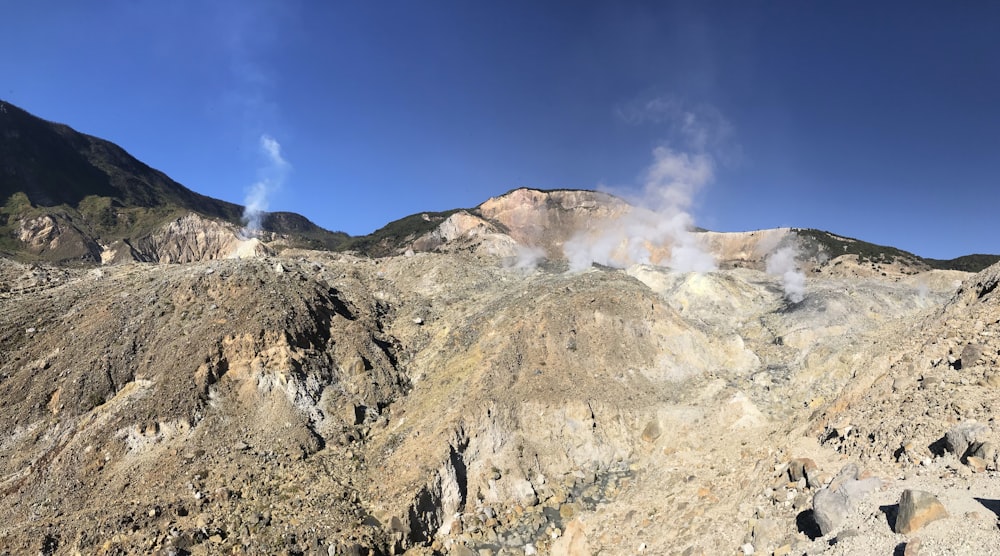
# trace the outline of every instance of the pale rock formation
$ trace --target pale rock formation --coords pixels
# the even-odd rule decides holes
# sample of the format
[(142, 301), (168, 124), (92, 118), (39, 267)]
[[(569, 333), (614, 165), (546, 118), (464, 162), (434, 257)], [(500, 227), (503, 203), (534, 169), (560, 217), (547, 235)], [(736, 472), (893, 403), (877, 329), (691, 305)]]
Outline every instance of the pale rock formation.
[(191, 213), (171, 222), (149, 236), (133, 241), (130, 245), (133, 255), (137, 260), (164, 263), (182, 263), (230, 258), (258, 257), (268, 254), (269, 250), (256, 238), (242, 237), (238, 228), (232, 225), (203, 218), (195, 213)]

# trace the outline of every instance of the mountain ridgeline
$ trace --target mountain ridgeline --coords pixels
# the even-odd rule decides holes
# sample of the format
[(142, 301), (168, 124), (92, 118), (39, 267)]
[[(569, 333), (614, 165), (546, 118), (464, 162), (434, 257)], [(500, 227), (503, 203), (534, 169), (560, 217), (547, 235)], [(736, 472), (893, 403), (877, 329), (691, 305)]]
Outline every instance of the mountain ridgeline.
[[(0, 255), (25, 261), (92, 264), (137, 261), (181, 262), (292, 247), (336, 251), (350, 251), (374, 258), (407, 252), (472, 248), (487, 241), (490, 253), (513, 253), (511, 245), (544, 249), (546, 259), (563, 259), (562, 245), (592, 220), (614, 218), (632, 209), (623, 199), (590, 191), (516, 189), (473, 208), (414, 214), (389, 223), (370, 234), (356, 237), (323, 229), (299, 214), (284, 212), (268, 213), (262, 222), (261, 245), (247, 246), (240, 235), (243, 206), (196, 193), (142, 162), (113, 143), (37, 117), (7, 102), (0, 103)], [(997, 255), (969, 255), (949, 260), (926, 259), (904, 251), (812, 229), (793, 229), (805, 256), (815, 261), (854, 254), (859, 264), (900, 262), (910, 267), (978, 271), (1000, 259)], [(215, 245), (206, 245), (204, 237), (214, 238)]]
[[(244, 210), (242, 206), (196, 193), (133, 157), (118, 145), (74, 130), (68, 126), (43, 120), (9, 103), (1, 101), (3, 108), (0, 112), (0, 253), (24, 259), (54, 262), (100, 262), (102, 247), (121, 241), (131, 246), (152, 235), (169, 223), (192, 213), (209, 220), (239, 228)], [(267, 215), (262, 224), (264, 232), (285, 238), (295, 246), (331, 249), (342, 243), (348, 236), (322, 229), (300, 215), (278, 212)]]

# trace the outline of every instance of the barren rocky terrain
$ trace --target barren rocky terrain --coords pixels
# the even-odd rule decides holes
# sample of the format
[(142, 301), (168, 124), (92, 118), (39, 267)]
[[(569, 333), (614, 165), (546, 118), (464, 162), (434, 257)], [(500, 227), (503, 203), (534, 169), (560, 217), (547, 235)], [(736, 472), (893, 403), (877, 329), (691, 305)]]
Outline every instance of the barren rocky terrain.
[[(688, 274), (646, 264), (569, 271), (552, 236), (531, 265), (518, 264), (518, 252), (536, 231), (515, 239), (513, 221), (486, 234), (445, 228), (430, 253), (416, 248), (385, 259), (309, 250), (244, 249), (235, 229), (220, 232), (219, 224), (175, 232), (204, 247), (181, 264), (131, 263), (80, 268), (0, 261), (0, 386), (4, 432), (0, 440), (0, 550), (10, 554), (278, 554), (851, 554), (916, 552), (923, 554), (1000, 554), (993, 406), (998, 385), (997, 267), (975, 274), (861, 260), (856, 256), (801, 258), (807, 273), (802, 301), (789, 301), (781, 277), (764, 271), (762, 254), (748, 234), (712, 237), (707, 242), (730, 269)], [(901, 494), (906, 488), (929, 492), (939, 499), (948, 515), (907, 534), (895, 532)], [(957, 449), (944, 440), (947, 431), (964, 426), (966, 445)], [(771, 246), (792, 232), (757, 233)]]
[(469, 209), (411, 215), (360, 238), (329, 232), (292, 213), (255, 214), (262, 228), (241, 228), (242, 207), (198, 195), (104, 141), (9, 107), (0, 139), (0, 480), (0, 554), (440, 554), (470, 556), (698, 554), (1000, 554), (998, 442), (994, 412), (1000, 386), (1000, 265), (996, 256), (974, 255), (942, 262), (818, 230), (786, 228), (730, 233), (694, 229), (687, 215), (591, 191), (517, 189)]

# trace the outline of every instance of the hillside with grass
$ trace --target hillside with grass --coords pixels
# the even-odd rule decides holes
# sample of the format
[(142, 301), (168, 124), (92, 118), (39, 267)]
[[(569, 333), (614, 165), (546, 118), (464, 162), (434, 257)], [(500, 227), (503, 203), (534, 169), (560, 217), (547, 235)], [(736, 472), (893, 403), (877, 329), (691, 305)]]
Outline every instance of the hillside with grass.
[(1000, 255), (977, 254), (963, 256), (948, 260), (924, 258), (912, 253), (893, 247), (874, 244), (857, 239), (838, 235), (831, 232), (814, 229), (797, 228), (793, 230), (810, 252), (809, 255), (823, 255), (831, 258), (843, 255), (855, 255), (860, 263), (884, 263), (903, 262), (912, 266), (943, 270), (958, 270), (968, 272), (979, 272), (1000, 260)]
[[(25, 226), (54, 227), (59, 234), (67, 233), (79, 240), (72, 249), (50, 250), (35, 256), (46, 260), (93, 259), (92, 248), (80, 247), (145, 237), (171, 221), (192, 212), (209, 219), (235, 225), (241, 225), (243, 206), (196, 193), (140, 161), (114, 143), (75, 131), (71, 127), (39, 118), (5, 101), (0, 116), (0, 201), (0, 253), (12, 257), (32, 259), (21, 238)], [(263, 221), (264, 231), (287, 236), (293, 246), (334, 249), (347, 239), (347, 234), (328, 232), (296, 213), (271, 213)]]

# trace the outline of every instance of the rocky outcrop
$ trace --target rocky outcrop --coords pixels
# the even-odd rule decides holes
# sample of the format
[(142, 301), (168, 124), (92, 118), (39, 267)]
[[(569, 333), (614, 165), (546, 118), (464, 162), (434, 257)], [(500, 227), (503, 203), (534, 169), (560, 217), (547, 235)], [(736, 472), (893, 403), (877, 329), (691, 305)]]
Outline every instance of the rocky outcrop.
[(621, 199), (605, 193), (580, 190), (562, 190), (544, 191), (522, 188), (488, 200), (477, 207), (477, 211), (483, 218), (498, 223), (519, 244), (544, 248), (549, 257), (561, 257), (564, 243), (579, 231), (598, 226), (621, 217), (632, 210), (632, 206)]
[(126, 238), (102, 244), (94, 233), (82, 230), (70, 215), (58, 214), (45, 214), (22, 219), (17, 227), (17, 238), (32, 256), (44, 260), (109, 264), (132, 262), (186, 263), (231, 258), (257, 257), (271, 254), (271, 250), (257, 237), (244, 237), (241, 229), (233, 225), (203, 217), (195, 213), (190, 213), (165, 224), (153, 232), (138, 238)]
[(239, 229), (231, 225), (206, 219), (196, 214), (192, 213), (169, 223), (149, 236), (126, 243), (131, 249), (130, 253), (140, 261), (167, 263), (182, 263), (254, 256), (260, 256), (270, 253), (263, 243), (252, 237), (241, 237)]
[(97, 262), (101, 260), (101, 249), (97, 242), (83, 232), (67, 216), (56, 214), (44, 214), (19, 220), (16, 236), (24, 245), (26, 250), (33, 255), (44, 259), (81, 262)]
[[(855, 253), (863, 246), (875, 256), (880, 252), (877, 246), (815, 230), (780, 228), (741, 232), (717, 232), (685, 229), (691, 222), (672, 222), (666, 217), (606, 193), (581, 190), (541, 190), (521, 188), (490, 199), (471, 211), (458, 211), (427, 233), (401, 247), (399, 251), (463, 250), (524, 260), (530, 256), (536, 260), (568, 261), (571, 267), (586, 266), (595, 256), (610, 266), (625, 267), (640, 262), (672, 267), (681, 258), (697, 252), (713, 260), (720, 269), (745, 268), (765, 271), (769, 257), (782, 247), (794, 250), (796, 267), (799, 271), (822, 273), (838, 277), (903, 279), (930, 269), (918, 257), (888, 248), (881, 248), (898, 254), (870, 260)], [(844, 246), (853, 247), (849, 256), (829, 250)]]
[(516, 256), (518, 246), (515, 240), (506, 234), (494, 223), (466, 211), (458, 211), (447, 218), (432, 231), (418, 238), (409, 245), (414, 251), (428, 251), (439, 250), (446, 251), (469, 250), (492, 256), (505, 257)]

